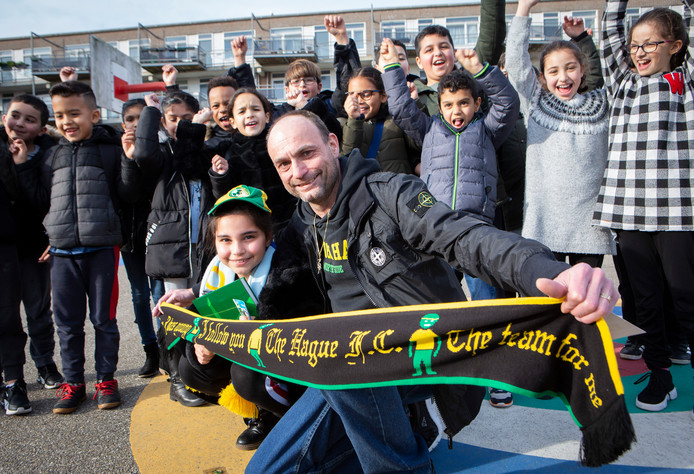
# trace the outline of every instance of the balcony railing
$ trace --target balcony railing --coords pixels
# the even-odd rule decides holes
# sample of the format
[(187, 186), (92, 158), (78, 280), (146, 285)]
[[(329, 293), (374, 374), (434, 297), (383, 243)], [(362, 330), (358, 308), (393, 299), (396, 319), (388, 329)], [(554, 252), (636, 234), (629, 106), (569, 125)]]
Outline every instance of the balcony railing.
[(143, 68), (147, 69), (152, 68), (157, 69), (166, 64), (172, 63), (180, 70), (202, 70), (206, 69), (207, 55), (206, 51), (198, 46), (180, 46), (176, 47), (170, 46), (154, 47), (142, 48), (140, 52), (140, 62)]
[(254, 59), (262, 65), (275, 65), (286, 64), (297, 59), (307, 59), (317, 61), (317, 57), (314, 38), (281, 38), (264, 40), (262, 39), (253, 40), (254, 48)]
[(271, 102), (275, 104), (279, 104), (285, 102), (285, 91), (283, 87), (276, 87), (272, 88), (258, 88), (258, 91), (262, 94)]
[(47, 73), (58, 73), (62, 67), (69, 66), (73, 67), (79, 71), (89, 71), (90, 67), (90, 54), (84, 53), (76, 56), (68, 55), (58, 55), (47, 57), (40, 57), (32, 58), (32, 69), (34, 74)]
[(32, 73), (29, 67), (16, 68), (16, 67), (8, 68), (10, 67), (2, 67), (0, 70), (0, 84), (7, 85), (19, 84), (23, 84), (30, 83), (32, 79)]

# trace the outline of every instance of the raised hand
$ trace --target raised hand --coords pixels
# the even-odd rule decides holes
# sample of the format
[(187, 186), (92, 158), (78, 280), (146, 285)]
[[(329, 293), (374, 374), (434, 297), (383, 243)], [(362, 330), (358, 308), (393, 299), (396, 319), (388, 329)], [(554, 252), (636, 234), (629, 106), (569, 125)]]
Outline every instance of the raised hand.
[(358, 99), (356, 98), (356, 94), (352, 95), (347, 95), (344, 104), (344, 108), (349, 118), (357, 119), (362, 115), (359, 111), (358, 103)]
[(144, 99), (147, 106), (151, 106), (155, 107), (161, 111), (161, 107), (159, 99), (156, 93), (150, 93), (145, 96)]
[(562, 27), (567, 36), (572, 39), (577, 37), (585, 31), (584, 22), (582, 18), (567, 17), (565, 15)]
[(224, 175), (228, 171), (229, 167), (228, 161), (223, 157), (217, 154), (212, 158), (211, 165), (211, 170), (220, 175)]
[(529, 16), (529, 13), (532, 8), (541, 1), (539, 0), (519, 0), (517, 8), (516, 16), (520, 16), (525, 17)]
[(136, 138), (135, 130), (126, 130), (121, 137), (121, 141), (124, 154), (130, 160), (134, 159), (134, 154)]
[(308, 102), (301, 91), (302, 90), (294, 90), (290, 89), (286, 91), (286, 96), (287, 103), (294, 107), (294, 108), (298, 110), (303, 108)]
[(246, 63), (246, 56), (248, 49), (247, 38), (243, 35), (231, 39), (231, 44), (232, 51), (235, 63), (235, 67), (238, 67)]
[(411, 98), (416, 101), (418, 98), (418, 92), (415, 83), (413, 82), (408, 81), (407, 83), (408, 89), (409, 89)]
[(177, 74), (178, 76), (178, 70), (171, 64), (167, 64), (162, 67), (162, 79), (166, 86), (171, 86), (176, 84)]
[(69, 66), (64, 66), (59, 70), (59, 75), (61, 82), (73, 81), (77, 80), (78, 76), (78, 72), (77, 72), (76, 68)]
[(335, 39), (338, 44), (349, 44), (349, 39), (344, 19), (338, 15), (326, 15), (324, 18), (324, 25), (326, 29)]
[(213, 113), (209, 107), (204, 107), (197, 112), (194, 116), (192, 120), (193, 123), (198, 123), (203, 124), (209, 122), (213, 117)]
[(399, 63), (398, 53), (395, 48), (394, 44), (390, 38), (383, 38), (380, 48), (380, 53), (381, 59), (383, 66), (391, 64)]
[(469, 72), (474, 75), (481, 71), (483, 69), (483, 65), (480, 61), (478, 55), (474, 49), (461, 49), (456, 50), (455, 54), (456, 58), (464, 68)]

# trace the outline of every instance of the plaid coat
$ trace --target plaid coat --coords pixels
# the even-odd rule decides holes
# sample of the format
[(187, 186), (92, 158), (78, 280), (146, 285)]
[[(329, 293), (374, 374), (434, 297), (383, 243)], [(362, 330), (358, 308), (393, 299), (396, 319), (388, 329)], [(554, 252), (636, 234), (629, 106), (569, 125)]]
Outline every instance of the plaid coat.
[(689, 29), (690, 43), (684, 63), (672, 72), (644, 77), (630, 70), (626, 49), (625, 19), (627, 0), (608, 0), (603, 20), (602, 62), (606, 88), (611, 106), (609, 156), (594, 216), (594, 223), (614, 229), (648, 231), (694, 231), (692, 200), (694, 184), (694, 84), (692, 76), (694, 69), (691, 18), (691, 6), (685, 0), (685, 22)]

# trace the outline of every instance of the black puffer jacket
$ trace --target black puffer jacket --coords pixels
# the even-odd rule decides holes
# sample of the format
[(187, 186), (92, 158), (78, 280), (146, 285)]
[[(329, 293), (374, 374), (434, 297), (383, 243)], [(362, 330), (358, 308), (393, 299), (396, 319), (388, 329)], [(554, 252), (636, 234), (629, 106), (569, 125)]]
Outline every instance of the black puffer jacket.
[[(147, 177), (156, 176), (156, 186), (152, 199), (146, 241), (146, 273), (153, 278), (191, 278), (199, 274), (206, 262), (204, 244), (208, 218), (207, 213), (217, 198), (230, 189), (229, 174), (219, 175), (211, 170), (211, 152), (203, 150), (205, 126), (187, 121), (178, 122), (177, 139), (159, 143), (158, 134), (161, 112), (153, 107), (145, 107), (138, 122), (134, 159)], [(198, 265), (194, 268), (192, 256), (192, 226), (190, 208), (189, 183), (193, 179), (201, 180), (201, 199), (197, 245)]]
[[(122, 203), (132, 203), (139, 197), (141, 176), (134, 162), (123, 156), (119, 135), (113, 128), (104, 125), (94, 126), (91, 138), (74, 144), (64, 138), (46, 154), (35, 173), (18, 167), (18, 172), (28, 172), (19, 183), (29, 183), (22, 189), (39, 212), (48, 211), (43, 223), (48, 234), (50, 245), (59, 249), (83, 247), (117, 246), (122, 243), (121, 223), (119, 215)], [(32, 181), (37, 176), (40, 182)]]
[(260, 135), (253, 137), (247, 137), (239, 133), (235, 133), (232, 139), (221, 143), (216, 152), (224, 156), (229, 163), (230, 188), (243, 184), (262, 189), (268, 195), (268, 205), (272, 211), (273, 227), (275, 231), (284, 227), (292, 215), (296, 207), (296, 198), (287, 192), (268, 153), (266, 143), (267, 127)]
[[(44, 228), (42, 222), (44, 215), (32, 206), (31, 203), (24, 199), (19, 199), (15, 204), (15, 208), (18, 225), (19, 238), (18, 247), (18, 251), (20, 258), (42, 252), (48, 244), (48, 239)], [(57, 143), (45, 133), (37, 137), (34, 141), (35, 146), (39, 147), (38, 153), (24, 164), (17, 166), (17, 172), (21, 177), (25, 172), (29, 173), (36, 172), (46, 153)], [(7, 144), (8, 138), (6, 131), (3, 126), (0, 130), (0, 141)]]

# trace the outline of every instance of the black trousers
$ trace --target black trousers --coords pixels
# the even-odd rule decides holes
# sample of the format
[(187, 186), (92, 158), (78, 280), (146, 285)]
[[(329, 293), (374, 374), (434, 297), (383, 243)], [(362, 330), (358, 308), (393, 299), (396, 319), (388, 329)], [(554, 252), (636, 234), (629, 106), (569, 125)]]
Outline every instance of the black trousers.
[(0, 369), (4, 371), (5, 381), (23, 378), (23, 366), (25, 362), (25, 346), (28, 337), (23, 330), (20, 312), (19, 264), (17, 250), (14, 245), (0, 245)]
[(641, 337), (645, 348), (643, 357), (650, 370), (670, 367), (669, 352), (666, 328), (666, 314), (677, 322), (690, 347), (694, 347), (694, 232), (660, 232), (618, 231), (618, 238), (622, 253), (624, 266), (627, 272), (634, 298), (635, 323), (647, 333)]
[[(196, 361), (190, 361), (194, 356), (191, 350), (185, 350), (185, 356), (180, 357), (179, 366), (179, 373), (182, 381), (188, 386), (210, 397), (217, 397), (221, 391), (233, 381), (234, 388), (241, 397), (255, 404), (260, 408), (271, 412), (280, 418), (290, 407), (279, 402), (269, 395), (266, 389), (266, 375), (235, 364), (219, 356), (214, 356), (208, 364), (201, 365)], [(305, 387), (292, 384), (285, 384), (288, 388), (288, 396), (290, 403), (294, 402), (305, 392)]]

